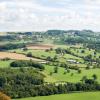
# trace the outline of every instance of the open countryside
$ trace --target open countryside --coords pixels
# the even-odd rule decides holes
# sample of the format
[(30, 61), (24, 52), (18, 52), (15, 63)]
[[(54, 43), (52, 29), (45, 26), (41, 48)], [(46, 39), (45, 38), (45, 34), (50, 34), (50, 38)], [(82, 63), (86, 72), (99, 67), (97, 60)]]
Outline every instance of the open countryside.
[(0, 0), (0, 100), (100, 100), (100, 0)]

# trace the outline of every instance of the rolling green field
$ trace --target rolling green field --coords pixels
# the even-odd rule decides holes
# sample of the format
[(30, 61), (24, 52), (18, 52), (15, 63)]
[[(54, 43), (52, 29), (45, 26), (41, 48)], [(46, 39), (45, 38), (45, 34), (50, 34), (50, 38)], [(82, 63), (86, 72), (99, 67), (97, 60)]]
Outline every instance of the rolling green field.
[[(87, 76), (88, 78), (92, 78), (92, 75), (95, 74), (97, 75), (98, 79), (97, 79), (99, 83), (100, 81), (100, 69), (91, 69), (87, 70), (83, 68), (81, 68), (81, 72), (80, 75), (77, 71), (73, 70), (70, 70), (70, 73), (68, 73), (64, 74), (65, 70), (65, 68), (59, 67), (58, 69), (58, 73), (53, 73), (54, 71), (54, 67), (56, 66), (53, 66), (45, 65), (45, 69), (42, 73), (46, 76), (45, 79), (46, 82), (57, 82), (61, 81), (74, 82), (79, 82), (82, 78), (83, 76)], [(10, 63), (14, 60), (9, 60), (7, 61), (0, 61), (0, 66), (1, 64), (0, 68), (5, 68), (10, 67)], [(50, 75), (50, 72), (52, 72), (52, 75)]]
[[(70, 70), (70, 73), (68, 73), (64, 74), (65, 69), (60, 67), (59, 66), (58, 73), (53, 73), (50, 77), (50, 72), (53, 72), (54, 66), (47, 66), (46, 64), (44, 73), (47, 77), (44, 79), (48, 82), (55, 82), (60, 81), (75, 82), (79, 82), (82, 78), (83, 76), (87, 76), (88, 78), (92, 78), (92, 75), (95, 74), (97, 75), (98, 79), (97, 79), (99, 83), (100, 81), (100, 69), (90, 69), (88, 70), (84, 69), (80, 69), (83, 71), (79, 74), (77, 71), (73, 70)], [(73, 76), (71, 75), (73, 72)]]
[[(91, 54), (92, 55), (96, 57), (97, 59), (100, 55), (100, 53), (96, 52), (96, 55), (94, 55), (95, 50), (91, 50), (93, 49), (89, 50), (88, 48), (83, 49), (79, 48), (74, 48), (76, 49), (71, 49), (71, 53), (72, 52), (80, 56), (83, 56), (84, 57)], [(84, 53), (82, 53), (82, 50), (84, 50)]]
[(16, 50), (12, 50), (9, 52), (14, 52), (19, 53), (26, 54), (30, 52), (31, 52), (34, 57), (38, 57), (42, 59), (46, 59), (48, 56), (53, 58), (53, 57), (57, 56), (59, 58), (58, 61), (61, 62), (65, 62), (70, 59), (74, 59), (80, 62), (83, 62), (83, 59), (80, 58), (72, 55), (70, 54), (66, 54), (63, 56), (58, 55), (60, 54), (56, 54), (56, 53), (53, 49), (53, 51), (46, 52), (45, 50), (30, 50), (24, 51), (21, 49), (14, 49)]
[[(63, 45), (54, 45), (54, 49), (56, 48), (69, 49), (73, 54), (67, 54), (67, 53), (63, 55), (63, 56), (56, 53), (55, 50), (50, 51), (48, 52), (44, 51), (46, 50), (35, 50), (29, 49), (26, 51), (25, 51), (21, 49), (10, 50), (10, 52), (14, 52), (19, 53), (26, 54), (30, 52), (31, 52), (33, 56), (37, 58), (37, 57), (43, 59), (47, 59), (47, 57), (55, 58), (53, 57), (57, 56), (58, 60), (57, 58), (57, 61), (66, 63), (66, 61), (71, 59), (72, 60), (76, 60), (76, 61), (81, 63), (76, 65), (79, 67), (86, 67), (86, 64), (84, 64), (84, 60), (80, 57), (85, 57), (89, 55), (92, 55), (92, 58), (95, 59), (99, 58), (100, 57), (100, 53), (99, 52), (95, 52), (97, 53), (95, 54), (94, 55), (95, 51), (91, 49), (92, 50), (86, 49), (88, 48), (83, 48), (81, 44), (81, 46), (79, 45), (80, 46), (75, 45), (77, 46)], [(84, 51), (84, 53), (81, 52)], [(76, 54), (78, 56), (75, 56)], [(71, 64), (74, 65), (76, 64)], [(75, 55), (73, 55), (74, 53)]]
[(14, 60), (5, 61), (1, 61), (0, 59), (0, 68), (6, 68), (10, 67), (10, 63)]
[[(16, 99), (16, 100), (100, 100), (100, 92), (72, 93), (72, 94), (63, 94), (63, 95), (52, 95), (52, 96), (34, 97), (34, 98), (31, 97), (31, 98)], [(14, 100), (15, 100), (15, 99)]]

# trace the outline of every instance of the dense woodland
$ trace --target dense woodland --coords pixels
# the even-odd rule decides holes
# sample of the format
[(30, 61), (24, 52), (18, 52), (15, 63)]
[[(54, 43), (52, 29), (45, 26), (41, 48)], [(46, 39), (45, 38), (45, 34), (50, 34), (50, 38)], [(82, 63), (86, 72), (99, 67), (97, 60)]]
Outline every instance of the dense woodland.
[(37, 71), (31, 68), (26, 69), (20, 68), (21, 69), (16, 69), (16, 73), (14, 69), (1, 69), (0, 72), (0, 90), (5, 93), (11, 97), (15, 98), (22, 97), (32, 96), (35, 92), (34, 87), (35, 86), (43, 84), (44, 80), (43, 81), (44, 75), (41, 74)]

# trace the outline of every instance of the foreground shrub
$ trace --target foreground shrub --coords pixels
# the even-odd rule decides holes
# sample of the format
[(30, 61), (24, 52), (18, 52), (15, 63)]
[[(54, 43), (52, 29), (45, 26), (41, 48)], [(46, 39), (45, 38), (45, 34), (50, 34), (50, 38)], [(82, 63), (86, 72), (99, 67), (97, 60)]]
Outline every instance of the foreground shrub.
[(0, 100), (11, 100), (11, 98), (1, 92), (0, 93)]

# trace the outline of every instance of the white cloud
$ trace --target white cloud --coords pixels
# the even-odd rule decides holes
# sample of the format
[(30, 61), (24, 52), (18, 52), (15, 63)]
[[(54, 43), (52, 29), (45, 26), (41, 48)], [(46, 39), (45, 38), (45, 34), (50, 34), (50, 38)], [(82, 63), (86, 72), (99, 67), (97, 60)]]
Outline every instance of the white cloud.
[(99, 5), (100, 4), (100, 0), (85, 0), (86, 3), (91, 4), (95, 4)]
[[(2, 0), (2, 1), (0, 0), (0, 31), (26, 31), (39, 30), (56, 29), (82, 29), (87, 28), (91, 29), (98, 30), (98, 29), (100, 25), (99, 21), (100, 17), (100, 13), (96, 14), (100, 8), (98, 4), (100, 4), (100, 0), (95, 0), (95, 2), (92, 0), (82, 0), (85, 1), (81, 3), (77, 1), (79, 6), (75, 5), (72, 0), (57, 0), (55, 3), (54, 0), (48, 0), (48, 1), (53, 3), (56, 5), (52, 7), (52, 5), (46, 2), (46, 4), (45, 6), (43, 2), (40, 2), (44, 0)], [(72, 4), (67, 4), (70, 2)], [(62, 4), (59, 6), (57, 5)], [(70, 6), (65, 6), (68, 5)]]

